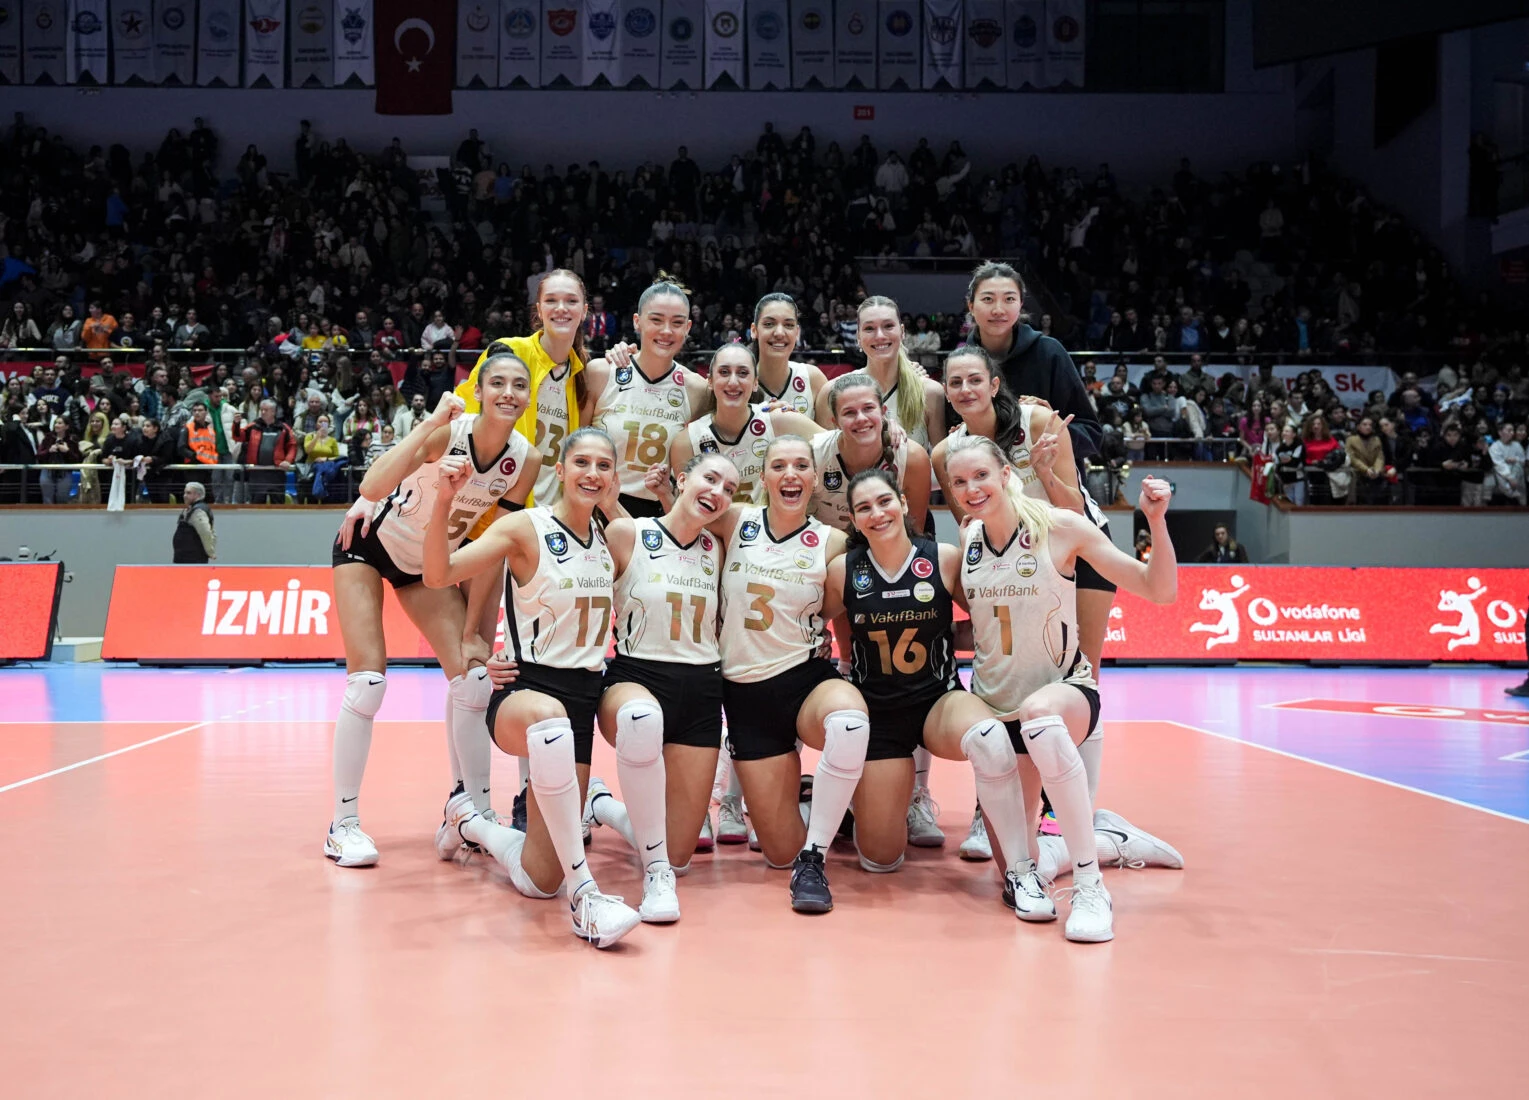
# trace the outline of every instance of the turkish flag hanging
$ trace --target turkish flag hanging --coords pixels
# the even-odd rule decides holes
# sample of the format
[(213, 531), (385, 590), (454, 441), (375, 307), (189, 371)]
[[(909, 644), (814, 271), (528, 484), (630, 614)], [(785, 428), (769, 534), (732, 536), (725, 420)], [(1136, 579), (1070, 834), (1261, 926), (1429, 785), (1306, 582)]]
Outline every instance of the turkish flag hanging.
[(375, 51), (376, 113), (390, 115), (451, 115), (455, 59), (456, 4), (451, 0), (375, 0)]

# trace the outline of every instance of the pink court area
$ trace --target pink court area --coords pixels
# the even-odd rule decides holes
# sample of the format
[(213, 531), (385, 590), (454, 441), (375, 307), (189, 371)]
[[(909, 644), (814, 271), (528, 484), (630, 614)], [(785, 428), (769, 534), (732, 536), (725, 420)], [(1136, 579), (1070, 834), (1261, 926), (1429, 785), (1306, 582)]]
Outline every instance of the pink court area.
[[(944, 851), (915, 851), (897, 875), (867, 876), (844, 850), (829, 857), (837, 910), (810, 919), (789, 911), (785, 878), (742, 847), (699, 856), (680, 889), (684, 918), (674, 927), (641, 926), (617, 950), (598, 952), (569, 935), (561, 903), (521, 899), (492, 862), (440, 863), (431, 842), (447, 783), (435, 672), (395, 673), (384, 718), (378, 725), (362, 805), (384, 857), (373, 870), (338, 870), (319, 854), (327, 819), (333, 670), (194, 674), (120, 669), (83, 683), (20, 670), (0, 673), (7, 714), (0, 721), (0, 1005), (0, 1095), (8, 1097), (890, 1096), (1309, 1097), (1521, 1096), (1528, 1076), (1529, 823), (1372, 777), (1238, 739), (1238, 727), (1347, 734), (1342, 716), (1267, 709), (1284, 698), (1362, 698), (1423, 705), (1460, 692), (1484, 699), (1514, 675), (1478, 681), (1439, 671), (1368, 681), (1362, 674), (1106, 671), (1107, 752), (1101, 802), (1181, 848), (1187, 870), (1109, 870), (1118, 937), (1108, 945), (1066, 944), (1059, 925), (1023, 926), (1001, 907), (994, 867), (955, 859), (974, 801), (966, 769), (937, 761), (932, 782), (949, 840)], [(1471, 725), (1395, 716), (1384, 736), (1471, 767), (1513, 755)], [(636, 897), (640, 875), (617, 836), (599, 829), (590, 856), (604, 889)], [(595, 770), (615, 785), (613, 754), (597, 744)], [(514, 764), (499, 759), (495, 778), (507, 806)]]

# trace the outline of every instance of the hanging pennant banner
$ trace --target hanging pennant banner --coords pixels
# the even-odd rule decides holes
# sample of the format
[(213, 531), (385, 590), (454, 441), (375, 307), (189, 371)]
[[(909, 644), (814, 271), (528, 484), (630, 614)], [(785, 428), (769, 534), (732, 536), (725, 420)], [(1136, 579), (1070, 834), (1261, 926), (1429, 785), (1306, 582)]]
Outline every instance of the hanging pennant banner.
[(333, 29), (334, 0), (292, 0), (290, 33), (291, 41), (291, 65), (290, 86), (297, 88), (319, 88), (332, 86), (334, 81), (333, 46)]
[(660, 28), (661, 0), (620, 0), (618, 6), (621, 46), (621, 72), (625, 86), (658, 88), (660, 78)]
[(972, 90), (983, 88), (1003, 89), (1007, 86), (1004, 0), (965, 0), (966, 33), (965, 38), (965, 87)]
[(748, 87), (753, 90), (790, 89), (790, 38), (787, 0), (747, 0), (746, 11), (748, 26)]
[(705, 0), (705, 85), (709, 90), (725, 79), (738, 88), (744, 88), (744, 0)]
[(541, 45), (540, 83), (542, 87), (563, 86), (578, 86), (582, 83), (583, 61), (581, 23), (583, 12), (583, 0), (546, 0)]
[(877, 70), (877, 86), (882, 89), (919, 89), (921, 79), (921, 0), (881, 0), (878, 11), (879, 32)]
[(701, 0), (663, 0), (663, 27), (660, 83), (663, 88), (681, 87), (693, 90), (702, 88), (704, 75), (702, 53), (703, 39), (703, 13)]
[(603, 79), (606, 84), (619, 87), (623, 83), (620, 70), (621, 54), (621, 38), (618, 0), (585, 0), (585, 16), (583, 32), (583, 84), (590, 86)]
[(499, 49), (499, 30), (498, 7), (496, 0), (461, 0), (458, 6), (456, 81), (458, 87), (495, 88), (498, 83)]
[(244, 0), (244, 82), (247, 87), (280, 88), (284, 86), (286, 51), (285, 5), (284, 0)]
[(195, 0), (154, 0), (152, 7), (154, 30), (153, 70), (156, 83), (171, 86), (189, 86), (193, 85), (195, 34)]
[(923, 88), (929, 90), (944, 87), (959, 90), (962, 86), (962, 53), (964, 22), (963, 0), (924, 0), (923, 43)]
[(826, 88), (833, 86), (834, 73), (832, 5), (825, 0), (790, 0), (790, 22), (792, 87), (799, 89), (819, 87)]
[(154, 83), (154, 22), (148, 0), (110, 0), (112, 64), (114, 83), (144, 85)]
[(835, 7), (835, 86), (842, 88), (874, 88), (876, 84), (877, 38), (877, 0), (838, 0)]
[(1007, 86), (1011, 89), (1033, 88), (1038, 89), (1046, 87), (1044, 46), (1045, 0), (1005, 0), (1005, 24), (1006, 74)]
[(22, 12), (23, 34), (23, 79), (27, 84), (62, 85), (66, 79), (65, 53), (66, 49), (67, 13), (63, 0), (23, 0)]
[(16, 0), (0, 0), (0, 85), (21, 83), (21, 16)]
[(1047, 32), (1045, 51), (1046, 78), (1048, 86), (1068, 85), (1081, 89), (1084, 83), (1084, 0), (1046, 0)]
[(336, 0), (334, 27), (334, 79), (336, 86), (368, 87), (373, 85), (375, 76), (373, 16), (373, 0)]
[(498, 77), (498, 87), (522, 86), (534, 88), (540, 86), (542, 8), (539, 0), (500, 0), (499, 17), (500, 23)]
[(236, 87), (240, 85), (240, 6), (241, 0), (200, 0), (198, 20), (196, 80), (199, 86)]
[(68, 13), (69, 21), (69, 33), (67, 57), (67, 77), (70, 83), (101, 85), (107, 83), (108, 61), (107, 0), (70, 0)]

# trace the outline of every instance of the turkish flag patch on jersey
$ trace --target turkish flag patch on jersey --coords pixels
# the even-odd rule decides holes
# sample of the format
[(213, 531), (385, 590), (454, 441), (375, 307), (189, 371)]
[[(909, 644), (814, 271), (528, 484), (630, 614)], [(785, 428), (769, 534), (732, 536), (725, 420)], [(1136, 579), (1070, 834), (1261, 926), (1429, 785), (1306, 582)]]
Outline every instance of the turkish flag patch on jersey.
[(802, 532), (801, 541), (806, 547), (815, 547), (819, 545), (820, 538), (816, 532), (812, 530)]
[(932, 575), (933, 569), (932, 563), (926, 558), (918, 557), (913, 562), (911, 568), (915, 576), (921, 579), (927, 579)]

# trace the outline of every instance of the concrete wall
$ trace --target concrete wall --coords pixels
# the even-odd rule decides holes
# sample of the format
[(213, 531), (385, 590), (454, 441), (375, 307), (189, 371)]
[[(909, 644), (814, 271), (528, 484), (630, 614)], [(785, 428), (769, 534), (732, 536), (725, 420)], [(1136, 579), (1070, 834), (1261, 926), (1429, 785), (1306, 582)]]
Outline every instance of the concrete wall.
[(1344, 512), (1324, 514), (1320, 509), (1288, 512), (1290, 563), (1311, 565), (1524, 567), (1529, 564), (1529, 512), (1507, 510), (1469, 513), (1401, 509), (1383, 512)]

